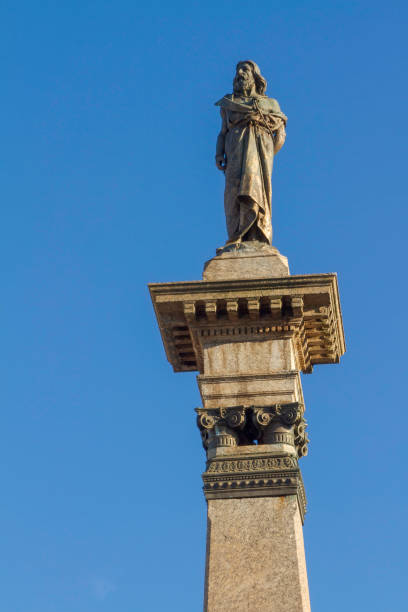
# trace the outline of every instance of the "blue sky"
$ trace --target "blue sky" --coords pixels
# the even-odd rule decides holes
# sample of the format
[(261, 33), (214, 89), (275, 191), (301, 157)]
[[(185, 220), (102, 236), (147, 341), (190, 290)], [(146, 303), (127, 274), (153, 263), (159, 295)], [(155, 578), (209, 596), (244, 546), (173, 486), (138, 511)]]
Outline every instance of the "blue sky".
[(213, 162), (219, 115), (213, 103), (230, 90), (236, 61), (253, 58), (269, 81), (268, 94), (277, 98), (288, 117), (287, 141), (276, 161), (273, 180), (274, 244), (289, 258), (292, 274), (338, 272), (348, 352), (339, 366), (321, 366), (303, 380), (311, 442), (309, 456), (301, 462), (310, 506), (304, 532), (313, 612), (356, 610), (406, 612), (407, 603), (405, 435), (408, 425), (403, 386), (406, 380), (406, 289), (407, 7), (405, 2), (276, 1), (158, 2), (103, 1), (31, 2), (3, 2), (0, 13), (2, 149), (1, 156), (2, 212), (0, 255), (2, 266), (1, 338), (0, 517), (0, 608), (6, 612), (189, 612), (201, 610), (205, 545), (205, 508), (200, 476), (205, 462), (192, 408), (201, 404), (194, 374), (174, 374), (167, 364), (146, 287), (148, 282), (200, 279), (203, 264), (225, 240), (222, 177)]

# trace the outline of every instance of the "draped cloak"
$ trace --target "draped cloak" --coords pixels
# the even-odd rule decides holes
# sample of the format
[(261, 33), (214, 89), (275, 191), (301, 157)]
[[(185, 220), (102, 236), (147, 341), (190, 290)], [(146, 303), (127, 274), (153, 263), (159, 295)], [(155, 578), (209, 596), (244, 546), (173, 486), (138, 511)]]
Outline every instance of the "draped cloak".
[(221, 114), (226, 121), (227, 129), (225, 136), (225, 153), (226, 159), (224, 204), (229, 243), (239, 242), (247, 240), (257, 240), (272, 244), (271, 206), (272, 192), (271, 179), (274, 154), (284, 144), (286, 117), (281, 111), (277, 100), (263, 96), (235, 100), (233, 94), (228, 94), (215, 104), (221, 107)]

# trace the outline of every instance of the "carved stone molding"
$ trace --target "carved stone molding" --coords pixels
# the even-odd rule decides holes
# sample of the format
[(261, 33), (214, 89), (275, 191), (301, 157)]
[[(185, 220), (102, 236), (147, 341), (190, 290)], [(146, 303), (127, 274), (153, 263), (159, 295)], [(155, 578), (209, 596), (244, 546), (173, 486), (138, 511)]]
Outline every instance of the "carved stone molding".
[(297, 459), (292, 456), (256, 456), (250, 455), (231, 459), (223, 457), (210, 460), (207, 466), (207, 473), (223, 473), (221, 474), (240, 472), (251, 473), (262, 472), (269, 470), (296, 469), (298, 465)]
[(283, 455), (279, 456), (262, 453), (261, 448), (257, 447), (248, 447), (248, 453), (239, 456), (217, 457), (208, 461), (206, 472), (202, 475), (204, 484), (203, 490), (207, 500), (216, 499), (297, 495), (301, 516), (303, 521), (306, 510), (306, 499), (303, 482), (297, 459), (293, 456)]
[(196, 408), (198, 425), (205, 450), (229, 446), (240, 446), (258, 443), (258, 446), (273, 444), (287, 444), (295, 447), (298, 458), (307, 455), (309, 440), (306, 433), (306, 422), (303, 417), (304, 407), (299, 401), (285, 404), (276, 404), (269, 406), (253, 406), (249, 407), (237, 406), (225, 408), (216, 408), (210, 409)]
[(215, 426), (220, 424), (225, 425), (231, 428), (238, 428), (242, 429), (244, 427), (246, 419), (246, 408), (240, 406), (226, 408), (208, 409), (197, 408), (196, 411), (198, 415), (198, 423), (199, 427), (209, 430), (213, 429)]
[(336, 274), (317, 274), (313, 275), (217, 281), (196, 281), (177, 283), (161, 283), (149, 285), (167, 356), (175, 371), (199, 371), (204, 374), (204, 362), (203, 353), (207, 342), (241, 341), (245, 338), (253, 340), (275, 339), (285, 335), (293, 338), (299, 369), (308, 374), (316, 364), (337, 363), (345, 350), (344, 337)]
[(279, 443), (291, 444), (296, 446), (298, 457), (302, 457), (307, 455), (308, 449), (307, 445), (309, 440), (306, 434), (306, 428), (307, 424), (303, 417), (304, 410), (303, 405), (297, 402), (286, 404), (276, 404), (272, 406), (260, 407), (256, 407), (252, 408), (254, 425), (260, 430), (260, 443), (268, 444)]
[(247, 442), (247, 439), (243, 432), (246, 424), (246, 409), (240, 405), (236, 407), (209, 409), (196, 408), (197, 422), (201, 435), (205, 450), (220, 447), (236, 446), (244, 441)]

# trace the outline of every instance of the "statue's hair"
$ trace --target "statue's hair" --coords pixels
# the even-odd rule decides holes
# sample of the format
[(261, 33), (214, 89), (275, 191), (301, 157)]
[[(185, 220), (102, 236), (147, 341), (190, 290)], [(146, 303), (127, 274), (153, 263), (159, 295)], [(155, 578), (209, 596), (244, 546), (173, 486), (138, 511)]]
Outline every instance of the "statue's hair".
[(238, 62), (236, 69), (238, 71), (239, 66), (245, 63), (251, 66), (255, 82), (255, 87), (258, 94), (262, 95), (265, 93), (267, 86), (267, 82), (265, 78), (261, 74), (259, 66), (255, 62), (251, 60), (245, 60)]

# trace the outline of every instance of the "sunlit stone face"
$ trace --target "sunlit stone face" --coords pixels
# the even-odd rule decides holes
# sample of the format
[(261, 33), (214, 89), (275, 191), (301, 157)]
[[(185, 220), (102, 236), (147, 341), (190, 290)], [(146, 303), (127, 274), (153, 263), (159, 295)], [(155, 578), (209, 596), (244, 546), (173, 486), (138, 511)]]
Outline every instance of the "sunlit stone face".
[(233, 83), (234, 93), (244, 95), (250, 95), (252, 89), (255, 83), (254, 78), (252, 66), (248, 62), (243, 62), (238, 64), (235, 77)]

